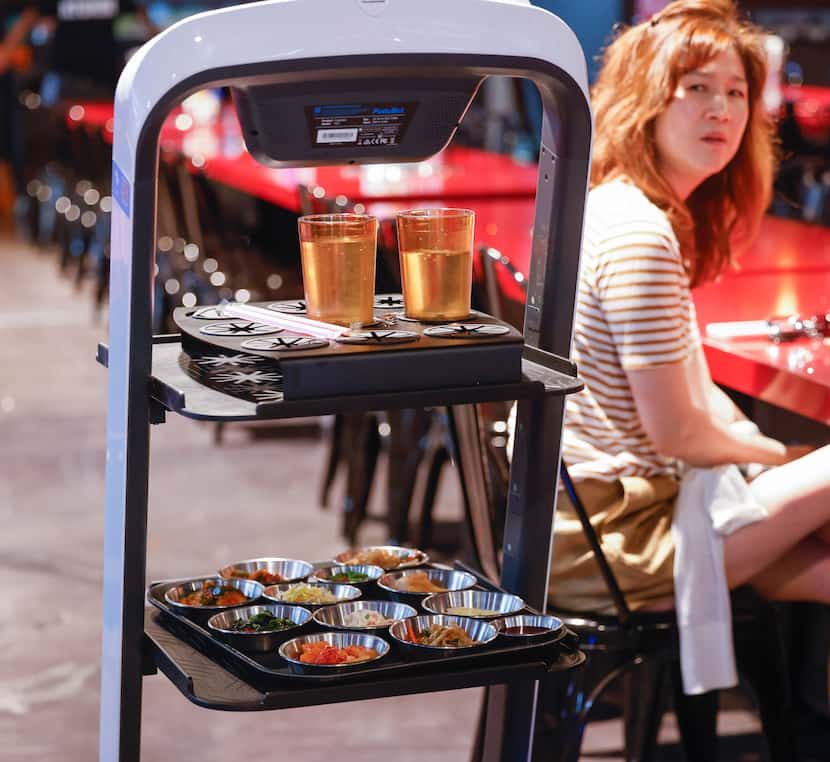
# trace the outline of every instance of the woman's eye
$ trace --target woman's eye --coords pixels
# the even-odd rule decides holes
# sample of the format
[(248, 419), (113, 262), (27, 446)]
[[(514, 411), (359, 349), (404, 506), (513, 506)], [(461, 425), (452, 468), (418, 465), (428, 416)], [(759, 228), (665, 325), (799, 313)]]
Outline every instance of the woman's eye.
[(734, 89), (729, 91), (729, 94), (731, 97), (744, 98), (746, 97), (744, 92), (738, 89)]
[(688, 85), (687, 90), (694, 92), (705, 92), (706, 88), (705, 84), (699, 83)]

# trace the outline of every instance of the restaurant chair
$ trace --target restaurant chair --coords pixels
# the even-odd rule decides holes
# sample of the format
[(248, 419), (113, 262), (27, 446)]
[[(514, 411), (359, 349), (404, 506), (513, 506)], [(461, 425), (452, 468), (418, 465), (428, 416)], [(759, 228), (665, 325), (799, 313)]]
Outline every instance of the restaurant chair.
[[(581, 697), (582, 705), (575, 717), (570, 718), (570, 747), (560, 759), (577, 760), (582, 735), (590, 710), (616, 678), (621, 678), (626, 758), (632, 760), (654, 760), (657, 734), (665, 705), (666, 688), (671, 687), (682, 746), (689, 760), (717, 760), (717, 729), (718, 691), (691, 696), (683, 694), (679, 657), (679, 646), (675, 612), (632, 612), (604, 555), (593, 527), (566, 468), (563, 463), (561, 470), (561, 483), (578, 517), (616, 611), (614, 615), (597, 615), (584, 612), (550, 610), (579, 635), (582, 649), (590, 655), (586, 666), (576, 678), (573, 688)], [(795, 738), (787, 670), (782, 640), (773, 606), (746, 587), (732, 592), (733, 634), (738, 673), (750, 691), (759, 712), (770, 761), (776, 762), (794, 759)], [(554, 730), (554, 737), (561, 737), (553, 712), (542, 706), (540, 731)]]
[[(579, 637), (579, 647), (588, 657), (586, 664), (572, 675), (567, 690), (541, 683), (538, 697), (533, 762), (578, 762), (583, 733), (593, 707), (622, 682), (621, 697), (626, 761), (646, 762), (655, 759), (656, 739), (670, 687), (685, 757), (693, 762), (711, 762), (718, 759), (716, 721), (718, 705), (717, 691), (690, 697), (682, 693), (675, 612), (643, 613), (631, 611), (606, 560), (585, 509), (575, 491), (566, 467), (561, 467), (561, 482), (574, 505), (617, 613), (610, 615), (549, 609), (547, 613), (555, 615)], [(761, 718), (763, 733), (771, 762), (795, 759), (795, 738), (788, 677), (781, 638), (772, 606), (745, 588), (733, 593), (733, 628), (738, 672), (750, 689)], [(504, 453), (488, 446), (480, 411), (470, 405), (452, 408), (453, 441), (474, 553), (473, 561), (491, 580), (498, 581), (501, 567), (498, 551), (506, 508), (506, 483), (497, 483), (508, 465), (503, 459), (499, 469), (492, 469), (491, 458), (504, 458)]]
[(477, 254), (481, 268), (481, 277), (479, 282), (474, 284), (474, 293), (473, 306), (522, 330), (524, 317), (524, 303), (515, 300), (506, 295), (499, 278), (511, 278), (518, 284), (522, 291), (526, 293), (526, 278), (513, 264), (509, 258), (499, 250), (482, 243), (477, 249)]
[(38, 196), (48, 163), (54, 159), (57, 139), (58, 126), (51, 109), (44, 106), (39, 95), (30, 89), (23, 89), (20, 94), (21, 133), (24, 146), (22, 161), (23, 180), (25, 185), (25, 195), (18, 199), (16, 209), (18, 232), (32, 242), (41, 243), (40, 215), (40, 203)]
[[(57, 211), (61, 214), (61, 253), (60, 264), (61, 270), (66, 270), (70, 265), (75, 268), (74, 275), (75, 284), (79, 286), (86, 275), (91, 246), (95, 239), (95, 229), (100, 214), (99, 203), (101, 198), (109, 194), (111, 158), (102, 159), (101, 150), (95, 129), (81, 122), (71, 127), (65, 126), (65, 142), (67, 153), (64, 174), (63, 207)], [(67, 111), (70, 105), (65, 103), (57, 107)], [(111, 150), (106, 146), (108, 156)]]
[(376, 276), (376, 293), (382, 294), (387, 293), (397, 294), (402, 292), (401, 272), (397, 238), (397, 228), (395, 219), (390, 217), (379, 218), (378, 225), (378, 238)]
[(84, 246), (77, 263), (76, 284), (80, 285), (87, 276), (92, 275), (98, 284), (102, 270), (108, 270), (108, 264), (104, 260), (109, 258), (109, 244), (111, 225), (111, 147), (102, 134), (102, 128), (84, 126), (79, 129), (85, 134), (85, 161), (87, 168), (86, 173), (90, 179), (88, 188), (81, 199), (81, 226), (85, 233)]

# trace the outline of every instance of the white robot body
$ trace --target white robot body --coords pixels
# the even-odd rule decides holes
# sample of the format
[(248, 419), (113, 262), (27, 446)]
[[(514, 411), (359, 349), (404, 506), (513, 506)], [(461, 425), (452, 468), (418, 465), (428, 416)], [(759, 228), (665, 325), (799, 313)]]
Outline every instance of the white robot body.
[(573, 77), (587, 98), (587, 71), (584, 56), (574, 33), (556, 16), (518, 0), (315, 0), (271, 0), (194, 15), (175, 24), (142, 47), (127, 64), (117, 87), (115, 118), (117, 133), (124, 138), (114, 144), (114, 159), (129, 181), (134, 180), (131, 166), (140, 131), (152, 108), (171, 90), (203, 72), (283, 60), (327, 58), (352, 55), (403, 54), (475, 54), (493, 56), (534, 58), (553, 63)]

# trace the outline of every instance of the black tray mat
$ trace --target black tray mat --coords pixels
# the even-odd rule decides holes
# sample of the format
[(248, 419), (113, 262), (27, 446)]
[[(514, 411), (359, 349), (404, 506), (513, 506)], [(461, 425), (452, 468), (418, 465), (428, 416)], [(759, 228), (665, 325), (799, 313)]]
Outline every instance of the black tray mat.
[[(240, 651), (214, 637), (207, 628), (206, 622), (216, 611), (183, 614), (166, 603), (163, 596), (167, 589), (186, 580), (151, 583), (147, 592), (147, 600), (160, 611), (159, 623), (179, 638), (254, 686), (263, 690), (295, 686), (347, 684), (359, 683), (363, 679), (379, 679), (418, 674), (437, 673), (489, 666), (506, 666), (511, 663), (532, 660), (551, 662), (557, 658), (561, 642), (570, 633), (564, 626), (547, 638), (512, 645), (499, 636), (491, 643), (461, 655), (437, 656), (426, 658), (414, 658), (401, 652), (386, 631), (375, 632), (391, 645), (389, 653), (376, 662), (350, 668), (347, 673), (328, 674), (315, 672), (298, 673), (274, 651), (261, 653)], [(361, 598), (389, 600), (381, 589), (369, 586)], [(478, 582), (473, 589), (502, 592), (499, 588), (477, 574)], [(332, 631), (313, 622), (296, 635)], [(265, 598), (248, 604), (269, 603)], [(461, 565), (456, 566), (466, 571), (475, 572)], [(524, 612), (537, 613), (527, 606)], [(416, 606), (420, 613), (427, 614), (420, 606)]]
[[(390, 344), (342, 344), (330, 339), (325, 347), (291, 352), (279, 352), (242, 348), (241, 343), (256, 336), (246, 335), (209, 335), (201, 332), (202, 328), (218, 321), (205, 321), (191, 316), (204, 306), (197, 306), (191, 308), (179, 307), (174, 310), (173, 319), (183, 335), (183, 342), (202, 346), (204, 351), (240, 352), (289, 362), (300, 357), (342, 357), (380, 353), (421, 352), (444, 348), (454, 349), (505, 344), (523, 344), (523, 334), (507, 322), (481, 312), (474, 312), (468, 319), (460, 321), (445, 321), (445, 324), (480, 324), (503, 327), (507, 333), (485, 338), (442, 338), (423, 333), (428, 329), (434, 328), (436, 324), (400, 320), (393, 325), (364, 330), (368, 332), (403, 331), (416, 333), (419, 340), (410, 343)], [(252, 302), (250, 306), (267, 308), (272, 302)], [(224, 322), (237, 321), (243, 323), (250, 322), (246, 318), (229, 317)], [(375, 310), (380, 315), (389, 310)], [(285, 333), (293, 333), (288, 329), (283, 329)]]

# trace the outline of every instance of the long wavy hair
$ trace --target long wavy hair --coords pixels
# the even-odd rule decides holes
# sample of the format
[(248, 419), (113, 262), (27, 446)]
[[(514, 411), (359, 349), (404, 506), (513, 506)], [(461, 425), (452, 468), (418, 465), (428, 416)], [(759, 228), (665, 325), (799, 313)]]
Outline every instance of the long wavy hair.
[[(622, 176), (638, 186), (653, 203), (666, 212), (679, 242), (692, 287), (714, 279), (726, 266), (734, 264), (733, 251), (740, 251), (753, 239), (770, 200), (776, 153), (773, 124), (763, 108), (762, 94), (767, 72), (762, 30), (741, 19), (732, 0), (676, 0), (645, 22), (622, 30), (604, 51), (602, 68), (592, 93), (595, 122), (595, 137), (591, 174), (591, 187)], [(671, 102), (680, 78), (728, 50), (736, 50), (743, 63), (747, 81), (749, 115), (747, 125), (736, 155), (723, 170), (705, 180), (685, 201), (679, 199), (661, 174), (654, 135), (656, 118)]]

